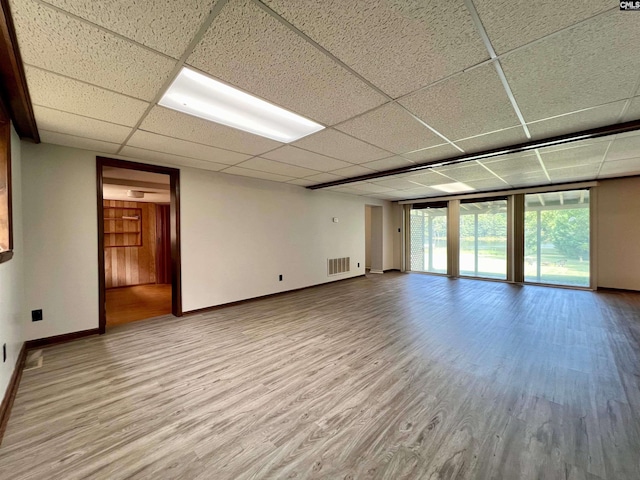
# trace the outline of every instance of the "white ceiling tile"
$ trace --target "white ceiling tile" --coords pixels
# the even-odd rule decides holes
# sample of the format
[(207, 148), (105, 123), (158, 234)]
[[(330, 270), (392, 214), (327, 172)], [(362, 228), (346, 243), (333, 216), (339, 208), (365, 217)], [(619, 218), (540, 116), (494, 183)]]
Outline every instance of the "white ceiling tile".
[(296, 179), (288, 181), (287, 183), (293, 184), (298, 186), (302, 186), (304, 187), (312, 185), (319, 183), (319, 182), (307, 179), (308, 178), (299, 178), (301, 179)]
[(120, 144), (106, 142), (54, 132), (48, 131), (43, 129), (39, 129), (40, 138), (43, 143), (47, 143), (71, 147), (99, 152), (114, 154), (118, 151)]
[(356, 165), (348, 167), (339, 169), (330, 172), (344, 177), (352, 177), (369, 174), (376, 173), (376, 171), (368, 168), (366, 168), (360, 165)]
[(451, 145), (449, 143), (437, 146), (406, 153), (402, 154), (403, 157), (417, 163), (421, 163), (440, 160), (461, 155), (460, 151)]
[(555, 0), (538, 0), (531, 2), (515, 2), (508, 0), (474, 0), (474, 4), (495, 50), (499, 53), (503, 53), (538, 39), (591, 17), (601, 12), (612, 9), (614, 5), (608, 0), (593, 0), (583, 1), (578, 4), (570, 2), (559, 2)]
[(329, 125), (337, 123), (383, 103), (385, 98), (318, 50), (249, 0), (237, 0), (227, 4), (222, 10), (188, 59), (187, 63), (239, 88), (313, 120)]
[(499, 183), (499, 180), (486, 169), (477, 163), (475, 162), (466, 162), (455, 165), (434, 168), (433, 171), (441, 174), (460, 182), (467, 183), (471, 181), (477, 181), (489, 179), (496, 179)]
[(589, 165), (582, 165), (575, 167), (568, 167), (548, 170), (552, 182), (555, 183), (572, 181), (591, 180), (596, 178), (599, 169), (599, 165), (594, 163)]
[(33, 65), (105, 88), (146, 100), (151, 100), (166, 81), (175, 64), (175, 61), (81, 21), (73, 18), (33, 0), (14, 1), (11, 6), (22, 58), (25, 64)]
[(508, 189), (511, 185), (495, 177), (482, 180), (475, 180), (477, 181), (470, 180), (463, 183), (477, 190), (497, 190)]
[(624, 100), (560, 116), (529, 123), (528, 127), (534, 139), (546, 138), (614, 124), (618, 122), (619, 117), (626, 102)]
[(633, 98), (623, 120), (628, 121), (640, 119), (640, 96)]
[(432, 86), (402, 98), (398, 101), (422, 120), (450, 139), (460, 139), (518, 125), (518, 119), (493, 64), (487, 64), (447, 79)]
[(275, 150), (262, 155), (263, 157), (319, 171), (326, 172), (337, 169), (352, 166), (352, 164), (328, 157), (312, 152), (287, 145)]
[(372, 179), (371, 182), (377, 185), (390, 188), (397, 190), (407, 190), (416, 189), (417, 185), (409, 181), (410, 177), (406, 176), (396, 176), (393, 178), (388, 178)]
[(344, 177), (328, 173), (319, 174), (307, 177), (304, 179), (306, 180), (314, 182), (314, 184), (318, 184), (343, 179)]
[(519, 50), (502, 58), (501, 62), (511, 88), (527, 122), (575, 111), (624, 99), (631, 96), (640, 70), (640, 56), (620, 54), (628, 51), (629, 45), (637, 45), (640, 41), (640, 31), (636, 16), (627, 13), (606, 14)]
[(406, 179), (411, 182), (418, 184), (424, 187), (430, 187), (428, 186), (450, 183), (452, 182), (452, 180), (442, 175), (435, 172), (435, 171), (431, 169), (418, 173), (413, 173), (407, 174)]
[(382, 186), (371, 183), (365, 183), (359, 182), (361, 183), (357, 183), (349, 184), (348, 187), (358, 191), (370, 193), (379, 193), (388, 192), (394, 190), (391, 188)]
[(123, 126), (97, 120), (40, 106), (33, 106), (34, 111), (38, 128), (40, 129), (97, 140), (114, 143), (122, 143), (131, 131), (130, 127)]
[(365, 114), (347, 121), (337, 126), (336, 128), (353, 136), (392, 152), (400, 154), (438, 145), (443, 144), (443, 139), (434, 134), (427, 128), (415, 119), (401, 107), (393, 103), (390, 103)]
[(447, 195), (440, 190), (435, 189), (426, 187), (413, 188), (415, 189), (404, 190), (400, 192), (396, 192), (399, 198), (408, 199), (415, 199)]
[(256, 178), (278, 182), (286, 182), (294, 179), (292, 177), (274, 174), (255, 170), (247, 169), (235, 166), (233, 166), (224, 170), (224, 172), (229, 174), (249, 177)]
[(633, 135), (620, 136), (616, 138), (607, 153), (606, 161), (615, 161), (633, 158), (640, 156), (640, 132), (633, 132)]
[(455, 141), (455, 143), (467, 153), (472, 153), (522, 143), (528, 141), (524, 129), (520, 126), (510, 128), (493, 132), (483, 135), (477, 136)]
[(603, 164), (598, 178), (617, 176), (635, 175), (640, 174), (640, 153), (637, 158), (632, 158), (616, 161), (607, 161)]
[(306, 137), (292, 144), (294, 146), (335, 158), (353, 163), (362, 163), (388, 157), (390, 153), (375, 146), (369, 144), (333, 129), (329, 128)]
[(257, 155), (276, 148), (282, 145), (282, 143), (236, 129), (208, 121), (165, 108), (157, 106), (152, 109), (141, 125), (140, 129), (207, 145), (252, 155)]
[(266, 3), (282, 16), (348, 65), (391, 96), (395, 98), (489, 58), (487, 52), (462, 1), (437, 0), (428, 2), (417, 0), (388, 2), (361, 0), (334, 0), (319, 2), (312, 0), (267, 0)]
[(588, 170), (593, 164), (597, 168), (602, 161), (608, 146), (609, 142), (600, 142), (591, 144), (559, 150), (551, 150), (547, 148), (539, 149), (543, 162), (553, 181), (554, 177), (551, 173), (552, 170), (559, 169), (567, 170), (567, 168), (582, 169)]
[(479, 161), (497, 175), (503, 178), (510, 176), (528, 173), (544, 174), (537, 156), (533, 153), (519, 153)]
[(354, 195), (367, 195), (365, 194), (367, 193), (362, 190), (357, 190), (353, 188), (348, 185), (342, 185), (340, 186), (330, 187), (326, 190), (336, 193), (340, 193)]
[(242, 168), (245, 168), (297, 178), (315, 175), (319, 173), (317, 170), (308, 169), (284, 163), (257, 157), (255, 157), (244, 162), (238, 166)]
[(93, 2), (84, 0), (46, 0), (47, 2), (73, 14), (156, 50), (176, 58), (181, 56), (198, 29), (213, 7), (215, 0), (173, 0), (169, 1), (163, 0)]
[(33, 104), (47, 107), (114, 123), (129, 126), (134, 126), (148, 107), (148, 103), (94, 86), (32, 67), (26, 66), (25, 70), (27, 78), (30, 96)]
[(373, 170), (382, 171), (389, 170), (395, 168), (410, 166), (416, 164), (411, 161), (400, 156), (391, 157), (362, 164), (362, 166), (373, 169)]
[(196, 168), (213, 171), (218, 171), (228, 167), (229, 165), (205, 161), (162, 152), (158, 152), (130, 146), (125, 146), (120, 153), (120, 155), (151, 162), (164, 162), (173, 165)]
[(132, 136), (127, 143), (128, 145), (154, 151), (158, 151), (180, 156), (198, 159), (210, 162), (214, 162), (222, 164), (234, 165), (251, 157), (248, 155), (221, 149), (214, 147), (156, 134), (144, 131), (137, 130)]
[(502, 177), (508, 184), (514, 187), (535, 186), (542, 185), (546, 185), (550, 183), (548, 177), (541, 171), (539, 172), (525, 173), (521, 173), (513, 175), (506, 175)]

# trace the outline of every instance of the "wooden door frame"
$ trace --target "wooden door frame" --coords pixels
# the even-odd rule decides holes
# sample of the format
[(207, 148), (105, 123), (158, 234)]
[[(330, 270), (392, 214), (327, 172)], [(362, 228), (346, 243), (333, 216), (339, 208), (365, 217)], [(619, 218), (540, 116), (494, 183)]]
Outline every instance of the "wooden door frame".
[(98, 264), (99, 286), (99, 330), (101, 335), (106, 332), (106, 294), (104, 248), (104, 222), (103, 199), (103, 167), (112, 167), (170, 175), (170, 202), (171, 274), (172, 296), (172, 314), (177, 317), (182, 316), (181, 273), (180, 226), (180, 206), (179, 169), (96, 156), (98, 229)]

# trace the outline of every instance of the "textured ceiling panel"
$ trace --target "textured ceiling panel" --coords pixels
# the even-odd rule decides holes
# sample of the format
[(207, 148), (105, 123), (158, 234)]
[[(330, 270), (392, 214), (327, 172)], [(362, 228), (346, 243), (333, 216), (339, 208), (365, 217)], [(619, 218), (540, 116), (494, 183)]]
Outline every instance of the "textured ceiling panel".
[(566, 134), (617, 123), (626, 101), (624, 100), (604, 105), (598, 107), (544, 120), (529, 123), (528, 127), (534, 139), (546, 138), (558, 135)]
[(594, 165), (598, 166), (603, 159), (609, 142), (599, 142), (578, 147), (559, 150), (539, 149), (544, 164), (552, 178), (551, 171), (557, 169), (566, 169), (570, 167), (578, 169), (585, 167), (585, 172), (589, 166)]
[(237, 166), (242, 168), (246, 168), (295, 178), (306, 177), (320, 173), (316, 170), (313, 170), (275, 161), (257, 157), (248, 160)]
[(344, 178), (338, 175), (327, 173), (322, 173), (304, 178), (309, 181), (310, 181), (314, 184), (318, 184), (338, 180)]
[(506, 189), (510, 188), (510, 184), (495, 177), (482, 180), (470, 181), (463, 182), (473, 188), (477, 190), (499, 190)]
[(461, 155), (460, 151), (449, 144), (444, 144), (438, 146), (406, 153), (401, 156), (416, 163), (421, 163), (430, 161), (434, 161)]
[(31, 0), (12, 1), (11, 6), (23, 62), (112, 90), (146, 100), (151, 100), (167, 79), (174, 65), (175, 61), (113, 35)]
[(362, 183), (358, 182), (360, 183), (355, 183), (347, 185), (346, 187), (359, 191), (363, 192), (363, 194), (368, 193), (380, 193), (392, 191), (393, 189), (379, 185), (374, 184), (370, 183)]
[(222, 164), (189, 158), (177, 155), (167, 153), (152, 151), (135, 147), (125, 146), (120, 153), (120, 155), (136, 159), (152, 162), (164, 162), (173, 165), (196, 168), (207, 170), (216, 171), (229, 167), (229, 165)]
[(450, 139), (460, 139), (518, 125), (519, 121), (510, 102), (493, 64), (488, 64), (445, 80), (435, 85), (402, 98), (399, 102), (422, 120)]
[(640, 156), (640, 132), (633, 132), (633, 134), (621, 135), (616, 138), (607, 153), (606, 161), (615, 161), (638, 157)]
[(292, 111), (328, 125), (334, 124), (384, 103), (385, 98), (323, 54), (249, 0), (234, 0), (225, 6), (186, 63), (251, 93)]
[(330, 173), (346, 177), (352, 177), (369, 174), (376, 173), (375, 170), (370, 169), (364, 167), (360, 165), (356, 165), (348, 167), (335, 170)]
[(542, 171), (538, 173), (521, 173), (514, 175), (506, 175), (502, 178), (510, 185), (514, 187), (537, 186), (542, 185), (546, 185), (550, 183), (546, 175)]
[(282, 145), (281, 143), (252, 134), (161, 107), (154, 107), (141, 125), (140, 129), (195, 142), (205, 144), (252, 155), (257, 155), (276, 148)]
[(148, 103), (93, 86), (32, 67), (25, 67), (32, 104), (48, 107), (127, 126), (134, 126), (148, 107)]
[(562, 114), (627, 98), (632, 95), (640, 69), (640, 55), (622, 55), (630, 46), (640, 44), (640, 33), (637, 16), (619, 12), (604, 15), (515, 52), (503, 58), (501, 62), (512, 90), (527, 122)]
[(93, 23), (120, 34), (137, 42), (176, 58), (181, 56), (196, 32), (215, 4), (215, 0), (173, 0), (169, 1), (163, 0), (130, 1), (114, 0), (97, 2), (84, 0), (44, 0), (47, 2)]
[(393, 176), (395, 177), (383, 178), (379, 179), (370, 181), (371, 183), (385, 187), (391, 188), (397, 190), (405, 190), (416, 189), (417, 186), (416, 183), (410, 182), (408, 176)]
[(299, 186), (305, 187), (316, 184), (317, 182), (306, 178), (302, 178), (300, 179), (296, 179), (288, 181), (287, 183)]
[(618, 6), (607, 0), (584, 0), (577, 2), (559, 2), (555, 0), (539, 0), (527, 2), (516, 2), (509, 0), (473, 0), (484, 26), (495, 50), (500, 54), (538, 39), (593, 16), (601, 12)]
[(362, 163), (388, 157), (391, 153), (361, 141), (343, 133), (333, 129), (326, 129), (304, 138), (292, 144), (293, 145), (311, 151), (335, 158), (353, 163)]
[(474, 181), (490, 179), (495, 179), (500, 181), (485, 168), (475, 162), (465, 162), (457, 165), (433, 168), (433, 170), (438, 173), (445, 175), (457, 181), (466, 183), (470, 181)]
[(34, 106), (34, 111), (38, 128), (41, 129), (96, 140), (114, 143), (122, 143), (131, 131), (131, 128), (101, 121), (39, 106)]
[(433, 0), (428, 2), (417, 0), (387, 2), (378, 0), (331, 0), (319, 2), (315, 0), (265, 0), (267, 4), (283, 17), (385, 92), (395, 98), (478, 63), (489, 57), (462, 1)]
[(624, 160), (614, 161), (606, 161), (603, 165), (598, 178), (613, 176), (635, 175), (640, 174), (640, 152), (638, 158), (632, 158)]
[(41, 140), (43, 143), (47, 143), (100, 152), (115, 154), (120, 146), (119, 144), (111, 143), (74, 136), (45, 130), (41, 128), (39, 131)]
[(640, 119), (640, 96), (633, 98), (623, 120), (628, 121)]
[(415, 119), (401, 107), (392, 102), (375, 110), (341, 124), (336, 128), (358, 138), (395, 153), (405, 153), (442, 144), (443, 140)]
[(428, 186), (444, 184), (453, 182), (454, 181), (431, 170), (416, 174), (408, 174), (406, 177), (407, 180), (418, 184), (424, 186)]
[(508, 146), (521, 143), (528, 141), (523, 128), (519, 126), (514, 127), (482, 135), (456, 141), (455, 143), (467, 153), (472, 153), (500, 147)]
[[(406, 199), (413, 199), (430, 197), (446, 195), (445, 193), (439, 190), (427, 187), (419, 187), (394, 193), (397, 198)], [(393, 194), (392, 191), (389, 195)]]
[(394, 156), (383, 159), (365, 163), (361, 165), (374, 170), (381, 171), (389, 170), (395, 168), (406, 167), (414, 164), (413, 162), (406, 159), (400, 156)]
[(533, 173), (544, 174), (538, 158), (535, 154), (512, 154), (512, 155), (497, 157), (492, 159), (482, 160), (480, 162), (500, 177), (516, 175), (520, 173)]
[(292, 177), (280, 175), (248, 169), (242, 168), (236, 166), (232, 166), (223, 171), (225, 173), (249, 177), (256, 178), (278, 182), (286, 182), (293, 179)]
[(352, 164), (311, 152), (290, 146), (285, 146), (263, 155), (263, 157), (273, 160), (279, 161), (315, 170), (324, 172), (352, 166)]
[(578, 167), (571, 167), (549, 170), (549, 175), (553, 183), (572, 181), (590, 180), (595, 178), (599, 169), (599, 165), (594, 163), (589, 165), (582, 165)]
[(141, 148), (156, 151), (217, 163), (231, 165), (236, 164), (251, 157), (248, 155), (221, 149), (205, 145), (165, 136), (138, 130), (132, 136), (127, 143), (127, 145)]

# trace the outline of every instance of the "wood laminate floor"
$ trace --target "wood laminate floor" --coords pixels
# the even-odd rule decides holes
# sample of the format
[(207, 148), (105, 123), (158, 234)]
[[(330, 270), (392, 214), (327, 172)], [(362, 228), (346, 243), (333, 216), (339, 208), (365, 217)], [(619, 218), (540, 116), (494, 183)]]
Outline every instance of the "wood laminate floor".
[(587, 292), (408, 274), (387, 273), (328, 285), (193, 316), (138, 322), (113, 328), (107, 334), (46, 348), (43, 367), (24, 373), (0, 453), (0, 478), (7, 479), (288, 479), (505, 479), (636, 480), (640, 478), (640, 294)]
[(135, 321), (147, 319), (171, 313), (172, 303), (172, 289), (171, 285), (165, 284), (150, 284), (125, 287), (120, 287), (106, 290), (106, 311), (107, 327)]

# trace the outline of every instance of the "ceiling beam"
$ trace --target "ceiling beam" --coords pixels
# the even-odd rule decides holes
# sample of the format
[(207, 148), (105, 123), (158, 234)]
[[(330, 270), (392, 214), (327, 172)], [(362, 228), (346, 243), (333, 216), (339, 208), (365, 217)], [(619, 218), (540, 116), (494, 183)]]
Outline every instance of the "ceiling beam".
[(26, 79), (23, 64), (19, 49), (8, 0), (0, 0), (1, 9), (0, 16), (0, 97), (12, 120), (15, 128), (19, 136), (24, 139), (30, 139), (39, 144), (40, 140)]
[(525, 152), (541, 148), (623, 133), (640, 130), (640, 119), (627, 122), (600, 127), (562, 135), (524, 142), (505, 147), (490, 149), (475, 153), (459, 155), (445, 159), (427, 162), (359, 176), (332, 181), (306, 187), (313, 190), (387, 177), (394, 175), (423, 171), (435, 167), (462, 163), (515, 153)]

